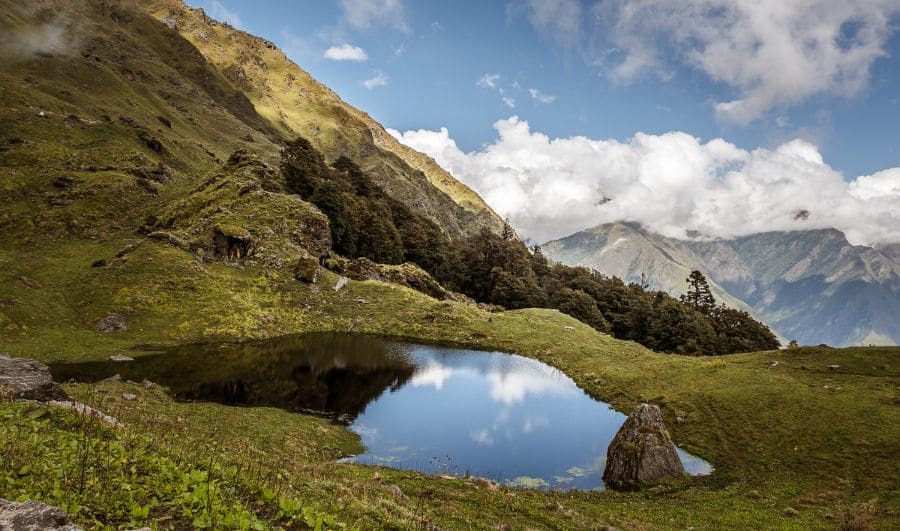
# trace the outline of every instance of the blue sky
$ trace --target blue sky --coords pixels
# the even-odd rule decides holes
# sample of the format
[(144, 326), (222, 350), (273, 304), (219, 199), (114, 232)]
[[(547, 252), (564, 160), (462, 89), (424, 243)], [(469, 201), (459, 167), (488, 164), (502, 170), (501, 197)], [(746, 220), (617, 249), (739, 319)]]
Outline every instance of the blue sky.
[[(900, 168), (900, 0), (865, 0), (855, 3), (832, 0), (804, 0), (779, 8), (780, 2), (631, 0), (534, 0), (484, 1), (338, 0), (334, 2), (302, 0), (188, 0), (191, 5), (204, 8), (211, 16), (273, 41), (308, 72), (387, 127), (399, 131), (449, 131), (444, 141), (464, 154), (485, 153), (500, 143), (496, 122), (515, 116), (534, 134), (563, 139), (581, 136), (600, 141), (633, 142), (637, 132), (654, 136), (677, 131), (700, 139), (701, 146), (718, 137), (751, 154), (758, 149), (773, 151), (797, 138), (814, 147), (829, 174), (847, 180)], [(404, 136), (404, 141), (451, 166), (434, 136)], [(491, 195), (480, 184), (470, 161), (457, 164), (455, 175), (484, 195)], [(900, 201), (900, 170), (881, 178), (875, 187)], [(358, 60), (333, 60), (326, 51), (338, 46)], [(587, 215), (537, 237), (548, 237), (586, 222)], [(713, 172), (721, 173), (735, 162), (731, 159)], [(835, 220), (820, 218), (819, 224), (841, 225)], [(511, 196), (508, 188), (493, 193)], [(859, 240), (884, 239), (869, 235)]]

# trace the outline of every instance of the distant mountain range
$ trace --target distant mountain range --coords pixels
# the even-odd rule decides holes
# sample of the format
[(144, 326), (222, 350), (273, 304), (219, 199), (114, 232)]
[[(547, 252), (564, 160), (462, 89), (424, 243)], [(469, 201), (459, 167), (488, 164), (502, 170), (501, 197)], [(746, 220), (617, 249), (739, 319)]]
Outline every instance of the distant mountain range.
[(681, 240), (661, 236), (632, 223), (606, 224), (545, 244), (543, 248), (546, 257), (571, 265), (585, 266), (627, 281), (639, 282), (643, 273), (650, 287), (678, 296), (685, 291), (685, 279), (691, 270), (697, 269), (706, 274), (716, 299), (733, 307), (747, 309), (784, 338), (804, 344), (855, 345), (900, 345), (900, 244), (872, 247), (851, 245), (842, 232), (834, 229), (764, 233), (728, 240)]

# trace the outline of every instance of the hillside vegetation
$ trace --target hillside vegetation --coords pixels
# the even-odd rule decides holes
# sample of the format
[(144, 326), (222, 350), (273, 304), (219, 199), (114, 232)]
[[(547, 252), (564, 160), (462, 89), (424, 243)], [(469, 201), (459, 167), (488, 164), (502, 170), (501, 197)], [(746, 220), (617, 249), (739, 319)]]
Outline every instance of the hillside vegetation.
[[(342, 260), (329, 252), (341, 239), (325, 202), (290, 185), (281, 166), (281, 149), (298, 134), (323, 129), (307, 138), (329, 171), (341, 172), (361, 206), (391, 218), (400, 245), (384, 261), (414, 260), (455, 291), (512, 308), (556, 291), (631, 290), (649, 318), (666, 317), (654, 303), (684, 307), (680, 302), (582, 270), (551, 267), (502, 230), (502, 224), (458, 183), (445, 181), (426, 159), (390, 144), (325, 88), (302, 76), (276, 49), (174, 2), (45, 1), (23, 4), (0, 0), (3, 36), (41, 45), (3, 49), (0, 81), (0, 352), (47, 361), (102, 360), (117, 352), (140, 357), (149, 345), (254, 339), (307, 331), (352, 331), (519, 353), (545, 362), (569, 374), (587, 393), (625, 412), (642, 400), (658, 403), (676, 444), (714, 464), (716, 473), (640, 492), (547, 492), (507, 489), (476, 478), (429, 477), (413, 472), (334, 463), (334, 458), (361, 450), (354, 434), (318, 418), (276, 410), (174, 402), (163, 390), (119, 382), (66, 386), (75, 397), (121, 418), (126, 429), (95, 425), (69, 412), (0, 400), (0, 498), (42, 500), (64, 507), (85, 528), (284, 527), (419, 528), (724, 528), (888, 528), (900, 525), (900, 422), (898, 349), (797, 349), (701, 358), (659, 353), (599, 331), (627, 325), (593, 296), (560, 299), (557, 311), (541, 307), (492, 312), (464, 297), (439, 300), (409, 287), (374, 280), (352, 281), (335, 291), (340, 274), (323, 268), (313, 281), (297, 281), (296, 265)], [(243, 87), (229, 67), (239, 61), (268, 74), (243, 73), (256, 85)], [(415, 256), (411, 226), (423, 228), (421, 251), (447, 252), (431, 259)], [(128, 328), (101, 333), (94, 324), (114, 312)], [(349, 256), (385, 252), (357, 241)], [(64, 37), (60, 42), (26, 38), (52, 29)], [(295, 77), (293, 99), (279, 100), (289, 74)], [(261, 50), (262, 66), (239, 50)], [(353, 180), (374, 186), (361, 195)], [(522, 269), (514, 276), (496, 264)], [(497, 252), (479, 257), (478, 248)]]

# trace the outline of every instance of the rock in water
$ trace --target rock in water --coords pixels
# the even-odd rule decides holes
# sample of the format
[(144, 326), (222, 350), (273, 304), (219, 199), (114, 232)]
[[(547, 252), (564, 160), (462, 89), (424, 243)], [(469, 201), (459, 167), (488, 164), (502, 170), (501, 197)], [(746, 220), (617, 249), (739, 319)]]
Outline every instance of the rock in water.
[(659, 406), (642, 403), (631, 413), (610, 444), (607, 453), (607, 457), (603, 480), (609, 486), (615, 488), (637, 488), (644, 485), (650, 485), (683, 476), (685, 472), (668, 433), (664, 425)]
[[(53, 382), (51, 374), (47, 366), (35, 360), (22, 358), (12, 358), (0, 352), (0, 395), (15, 399), (34, 400), (44, 402), (52, 400), (66, 401), (69, 397), (57, 384)], [(0, 529), (4, 529), (1, 525)]]
[(0, 498), (0, 529), (18, 531), (82, 531), (80, 527), (74, 525), (66, 513), (59, 508), (47, 505), (36, 501), (21, 502), (11, 502)]

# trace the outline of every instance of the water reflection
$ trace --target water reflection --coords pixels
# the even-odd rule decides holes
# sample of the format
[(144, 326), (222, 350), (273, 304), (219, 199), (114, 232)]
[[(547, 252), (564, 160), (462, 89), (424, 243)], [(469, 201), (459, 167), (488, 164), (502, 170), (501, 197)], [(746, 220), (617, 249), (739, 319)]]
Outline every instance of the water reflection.
[[(626, 417), (588, 396), (561, 372), (534, 360), (512, 355), (389, 342), (371, 337), (340, 334), (313, 334), (252, 343), (188, 345), (122, 365), (105, 362), (55, 365), (50, 368), (59, 380), (95, 381), (119, 372), (125, 378), (138, 381), (146, 378), (169, 387), (178, 399), (207, 400), (229, 404), (274, 406), (297, 411), (314, 411), (338, 417), (360, 436), (368, 451), (347, 460), (437, 473), (472, 474), (524, 487), (601, 489), (606, 448)], [(686, 469), (695, 475), (712, 471), (707, 462), (678, 450)]]

